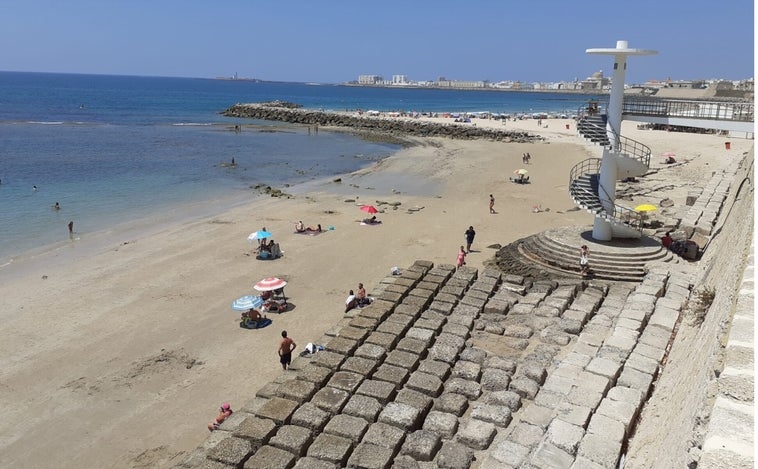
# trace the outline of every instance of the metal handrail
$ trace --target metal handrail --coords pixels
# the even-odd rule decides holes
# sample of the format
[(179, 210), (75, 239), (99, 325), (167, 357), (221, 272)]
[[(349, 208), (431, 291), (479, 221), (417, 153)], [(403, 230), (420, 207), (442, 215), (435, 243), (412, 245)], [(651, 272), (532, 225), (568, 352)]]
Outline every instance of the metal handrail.
[[(596, 158), (591, 158), (582, 161), (574, 166), (570, 172), (569, 188), (576, 202), (582, 196), (590, 199), (594, 198), (599, 200), (599, 195), (591, 190), (579, 187), (574, 184), (582, 175), (600, 174), (601, 160)], [(605, 218), (609, 218), (618, 223), (623, 224), (641, 232), (643, 227), (643, 215), (630, 208), (614, 203), (610, 212), (601, 202), (600, 209), (593, 213), (597, 216), (602, 216)], [(598, 190), (602, 190), (608, 196), (607, 191), (598, 182)], [(585, 208), (588, 206), (580, 204)]]
[[(618, 153), (623, 153), (631, 156), (641, 162), (648, 168), (652, 153), (649, 147), (638, 141), (619, 135), (616, 130), (610, 128), (610, 132), (614, 138), (608, 140), (612, 143), (603, 147)], [(585, 120), (582, 127), (598, 134), (603, 133), (607, 133), (608, 129), (597, 125), (586, 120), (588, 108), (580, 107), (577, 113), (578, 118)], [(598, 106), (598, 115), (602, 115), (602, 108)], [(612, 145), (615, 141), (616, 145)]]
[(748, 102), (702, 101), (672, 100), (649, 98), (625, 97), (622, 108), (622, 113), (647, 116), (691, 118), (711, 120), (748, 122), (754, 122), (754, 103)]

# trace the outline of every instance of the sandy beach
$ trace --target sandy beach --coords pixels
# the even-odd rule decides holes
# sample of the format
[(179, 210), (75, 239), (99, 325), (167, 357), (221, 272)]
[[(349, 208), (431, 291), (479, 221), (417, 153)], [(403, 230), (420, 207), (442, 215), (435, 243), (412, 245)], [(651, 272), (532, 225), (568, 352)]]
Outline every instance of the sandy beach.
[[(98, 234), (98, 249), (87, 251), (88, 236), (30, 260), (22, 259), (0, 270), (0, 410), (7, 424), (0, 432), (0, 467), (116, 467), (167, 467), (178, 462), (208, 435), (206, 427), (222, 401), (241, 408), (261, 386), (282, 373), (275, 353), (281, 330), (286, 329), (301, 350), (307, 342), (316, 342), (342, 317), (347, 291), (363, 281), (369, 291), (394, 266), (407, 266), (417, 259), (453, 264), (467, 228), (472, 225), (477, 233), (467, 265), (478, 268), (496, 252), (490, 245), (503, 245), (538, 231), (566, 225), (591, 225), (592, 216), (575, 208), (567, 192), (569, 169), (581, 160), (602, 155), (601, 148), (589, 146), (576, 134), (573, 120), (549, 119), (540, 128), (535, 120), (508, 122), (477, 120), (476, 124), (525, 130), (545, 137), (544, 142), (529, 144), (424, 138), (375, 166), (344, 176), (289, 189), (294, 198), (265, 198), (206, 219), (161, 228), (148, 236), (136, 231)], [(704, 177), (727, 166), (753, 147), (753, 141), (710, 135), (638, 130), (635, 123), (625, 121), (622, 134), (650, 146), (653, 153), (652, 171), (643, 184), (657, 189), (626, 202), (631, 206), (672, 198), (671, 214), (682, 208), (688, 191), (705, 183)], [(239, 315), (229, 308), (234, 298), (251, 293), (256, 280), (273, 275), (289, 281), (286, 292), (294, 308), (283, 315), (271, 315), (274, 323), (261, 331), (238, 328)], [(265, 226), (286, 253), (275, 261), (256, 261), (247, 235)], [(378, 214), (381, 226), (361, 226), (359, 203), (370, 203), (386, 211)], [(333, 228), (315, 237), (293, 233), (296, 221)], [(529, 170), (530, 185), (508, 183), (513, 171), (523, 167)], [(681, 165), (663, 165), (661, 153), (674, 151)], [(488, 213), (489, 194), (494, 194), (496, 215)], [(531, 153), (531, 164), (523, 166), (522, 153)], [(400, 202), (396, 210), (377, 201)]]

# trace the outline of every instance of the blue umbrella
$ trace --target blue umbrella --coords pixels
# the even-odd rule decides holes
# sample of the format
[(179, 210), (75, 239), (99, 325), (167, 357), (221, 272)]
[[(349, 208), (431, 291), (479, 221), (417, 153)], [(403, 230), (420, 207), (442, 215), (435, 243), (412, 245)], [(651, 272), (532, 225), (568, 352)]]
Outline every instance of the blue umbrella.
[(260, 230), (252, 233), (248, 236), (248, 240), (251, 241), (269, 238), (273, 235), (271, 233), (267, 231)]
[(246, 311), (251, 309), (258, 308), (263, 305), (263, 299), (259, 296), (250, 295), (246, 295), (239, 298), (232, 303), (232, 309), (239, 311)]

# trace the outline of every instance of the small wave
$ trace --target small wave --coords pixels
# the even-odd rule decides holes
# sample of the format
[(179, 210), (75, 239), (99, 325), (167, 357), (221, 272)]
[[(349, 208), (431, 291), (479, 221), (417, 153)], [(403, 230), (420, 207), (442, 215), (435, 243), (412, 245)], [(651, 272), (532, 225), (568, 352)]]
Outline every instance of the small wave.
[(177, 123), (171, 124), (174, 126), (211, 126), (215, 124), (211, 123), (202, 123), (189, 122), (185, 123)]
[(62, 121), (29, 121), (26, 123), (30, 124), (47, 125), (62, 125), (65, 123)]

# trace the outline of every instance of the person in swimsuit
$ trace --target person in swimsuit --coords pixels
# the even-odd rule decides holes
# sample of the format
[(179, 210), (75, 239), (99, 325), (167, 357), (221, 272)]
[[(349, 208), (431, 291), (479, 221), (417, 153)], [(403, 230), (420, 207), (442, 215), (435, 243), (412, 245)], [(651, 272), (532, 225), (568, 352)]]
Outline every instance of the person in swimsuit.
[(299, 221), (295, 226), (295, 228), (296, 232), (300, 233), (305, 231), (306, 230), (302, 221)]
[(460, 246), (460, 248), (457, 259), (457, 263), (456, 264), (458, 268), (463, 267), (461, 266), (465, 265), (465, 260), (466, 252), (464, 248), (464, 246)]
[(215, 420), (208, 424), (208, 428), (211, 432), (218, 429), (220, 426), (233, 412), (229, 404), (224, 402), (221, 406), (220, 411), (218, 415)]
[(288, 337), (286, 330), (281, 332), (282, 339), (280, 342), (278, 350), (278, 354), (280, 357), (280, 363), (285, 371), (290, 364), (292, 356), (292, 352), (296, 347), (296, 345), (292, 339)]
[(490, 213), (495, 213), (494, 206), (495, 200), (493, 195), (491, 193), (490, 196), (490, 200), (489, 207)]

